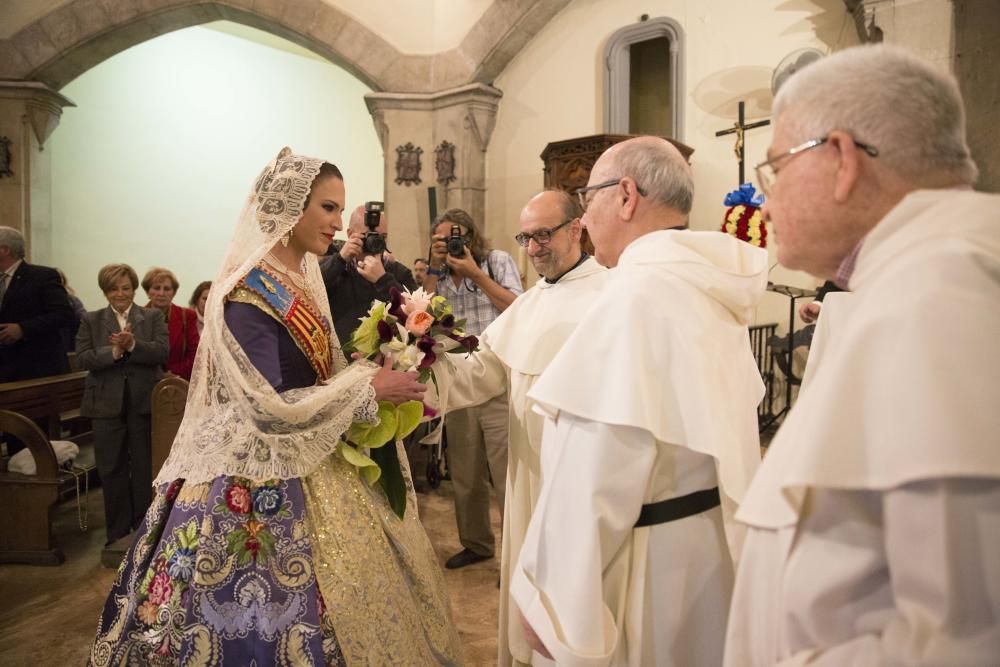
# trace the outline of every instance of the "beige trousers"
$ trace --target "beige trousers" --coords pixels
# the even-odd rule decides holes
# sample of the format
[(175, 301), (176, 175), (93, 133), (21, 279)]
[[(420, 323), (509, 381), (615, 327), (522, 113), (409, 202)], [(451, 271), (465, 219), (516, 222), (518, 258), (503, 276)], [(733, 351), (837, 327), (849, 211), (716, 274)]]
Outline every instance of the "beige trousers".
[(490, 556), (495, 553), (495, 541), (490, 519), (490, 496), (491, 478), (502, 515), (505, 495), (508, 451), (508, 401), (505, 393), (479, 406), (449, 413), (446, 417), (446, 429), (448, 449), (448, 464), (454, 491), (457, 524), (461, 545), (479, 555)]

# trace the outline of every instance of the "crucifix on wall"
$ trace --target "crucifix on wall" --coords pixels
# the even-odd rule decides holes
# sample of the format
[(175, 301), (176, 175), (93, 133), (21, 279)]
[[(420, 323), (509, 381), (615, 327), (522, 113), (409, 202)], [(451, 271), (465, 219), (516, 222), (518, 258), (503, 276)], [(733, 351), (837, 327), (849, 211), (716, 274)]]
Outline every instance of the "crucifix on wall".
[(745, 103), (741, 100), (738, 104), (738, 118), (733, 127), (718, 131), (715, 134), (717, 137), (736, 133), (736, 142), (734, 147), (734, 151), (738, 161), (739, 175), (739, 180), (738, 185), (742, 185), (745, 181), (744, 148), (744, 133), (748, 130), (766, 126), (770, 124), (770, 120), (763, 120), (748, 124), (745, 123)]

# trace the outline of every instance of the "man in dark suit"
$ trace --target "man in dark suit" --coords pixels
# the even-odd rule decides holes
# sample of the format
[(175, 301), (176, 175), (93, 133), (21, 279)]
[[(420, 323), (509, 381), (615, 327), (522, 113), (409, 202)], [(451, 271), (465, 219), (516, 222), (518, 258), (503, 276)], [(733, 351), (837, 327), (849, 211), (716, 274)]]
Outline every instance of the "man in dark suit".
[(152, 498), (152, 472), (150, 434), (151, 391), (163, 374), (161, 368), (168, 358), (168, 332), (161, 310), (138, 307), (133, 301), (138, 279), (133, 269), (124, 263), (104, 266), (99, 273), (99, 284), (109, 303), (108, 307), (87, 313), (81, 322), (76, 341), (77, 359), (81, 368), (90, 371), (85, 383), (81, 414), (93, 420), (96, 462), (103, 487), (108, 545), (125, 536), (141, 522)]
[[(417, 286), (409, 269), (392, 258), (389, 252), (378, 255), (366, 255), (363, 251), (363, 240), (368, 230), (364, 223), (365, 209), (360, 205), (352, 214), (348, 228), (348, 239), (339, 250), (321, 262), (321, 269), (332, 313), (334, 328), (341, 343), (346, 343), (360, 323), (360, 318), (366, 315), (375, 299), (388, 301), (390, 288), (415, 290)], [(375, 232), (385, 238), (387, 234), (387, 219), (383, 212)]]
[(0, 382), (24, 380), (70, 372), (61, 336), (61, 330), (75, 326), (76, 317), (57, 271), (51, 268), (25, 263), (25, 237), (16, 229), (0, 226)]

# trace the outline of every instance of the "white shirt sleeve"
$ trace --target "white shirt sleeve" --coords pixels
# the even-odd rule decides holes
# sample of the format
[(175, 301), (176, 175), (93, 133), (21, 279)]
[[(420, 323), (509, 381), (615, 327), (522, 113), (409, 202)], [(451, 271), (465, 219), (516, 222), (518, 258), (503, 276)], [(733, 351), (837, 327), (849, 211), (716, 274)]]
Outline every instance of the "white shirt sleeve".
[(448, 372), (450, 373), (447, 410), (451, 411), (476, 406), (507, 392), (507, 369), (485, 342), (481, 340), (479, 350), (470, 355), (456, 354), (446, 354)]
[[(815, 511), (799, 525), (799, 544), (812, 534), (836, 543), (837, 525), (871, 521), (872, 516), (843, 517), (845, 509), (863, 513), (866, 503), (833, 502), (838, 495), (881, 497), (882, 544), (861, 545), (874, 550), (882, 549), (895, 605), (879, 629), (832, 646), (800, 651), (779, 663), (783, 667), (806, 665), (810, 667), (903, 665), (913, 667), (936, 665), (963, 666), (1000, 665), (1000, 480), (942, 479), (912, 483), (884, 493), (870, 492), (817, 491)], [(848, 592), (849, 597), (863, 597), (861, 589)]]
[(615, 624), (615, 611), (606, 604), (603, 577), (607, 567), (632, 532), (642, 506), (657, 453), (656, 442), (648, 432), (639, 429), (595, 423), (562, 412), (556, 420), (546, 419), (543, 438), (543, 475), (545, 483), (530, 522), (522, 552), (512, 578), (511, 595), (558, 665), (607, 666), (615, 652), (619, 629)]

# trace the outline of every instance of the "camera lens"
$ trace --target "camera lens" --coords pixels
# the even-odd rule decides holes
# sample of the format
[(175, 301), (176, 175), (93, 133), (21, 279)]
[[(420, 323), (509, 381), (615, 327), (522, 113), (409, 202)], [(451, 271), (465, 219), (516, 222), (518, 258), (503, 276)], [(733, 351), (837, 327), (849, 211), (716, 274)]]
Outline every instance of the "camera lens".
[(367, 232), (363, 240), (363, 252), (366, 254), (375, 254), (380, 255), (385, 252), (386, 248), (385, 238), (384, 240), (378, 232)]

